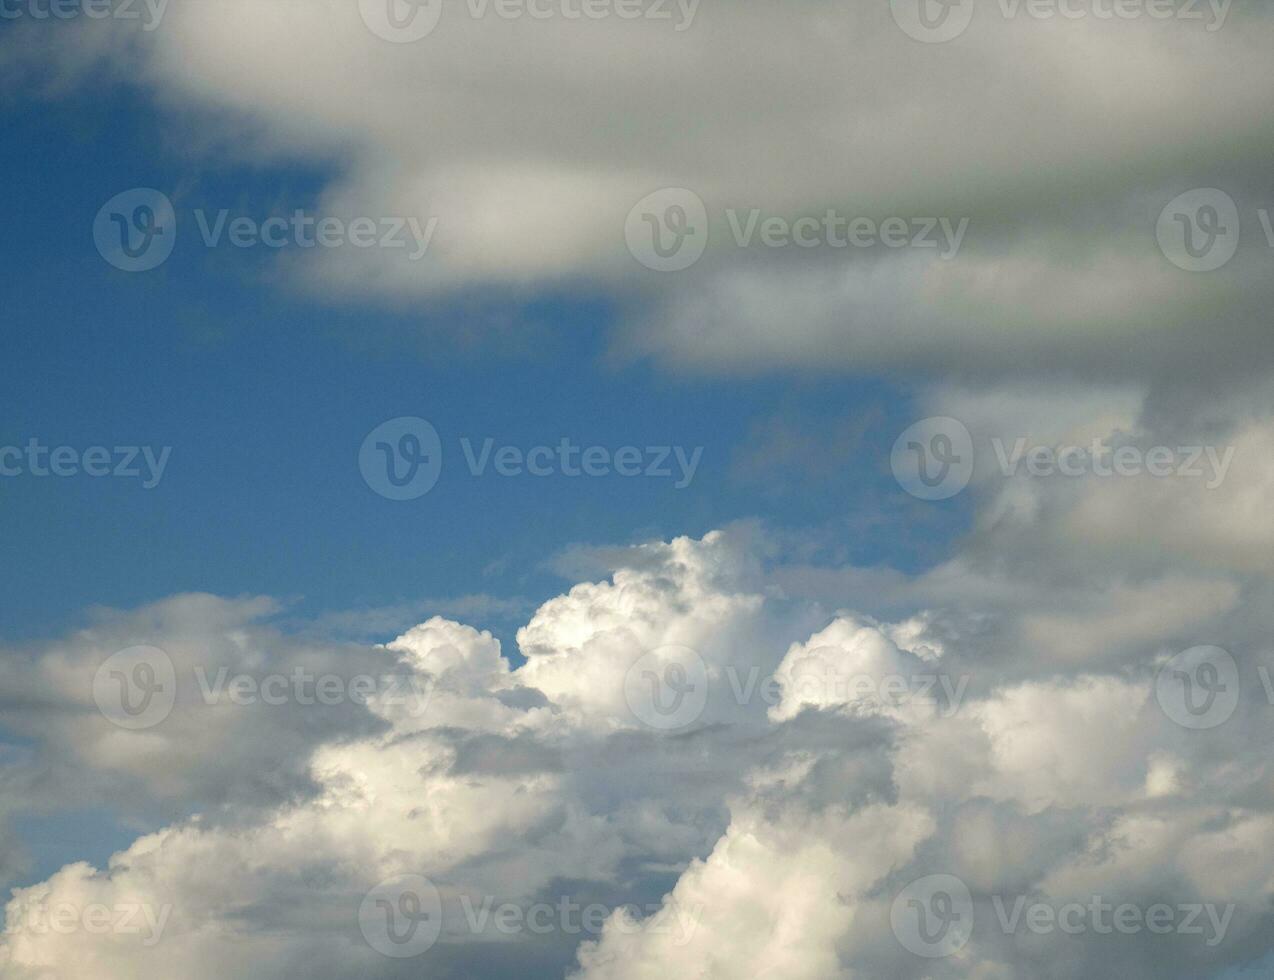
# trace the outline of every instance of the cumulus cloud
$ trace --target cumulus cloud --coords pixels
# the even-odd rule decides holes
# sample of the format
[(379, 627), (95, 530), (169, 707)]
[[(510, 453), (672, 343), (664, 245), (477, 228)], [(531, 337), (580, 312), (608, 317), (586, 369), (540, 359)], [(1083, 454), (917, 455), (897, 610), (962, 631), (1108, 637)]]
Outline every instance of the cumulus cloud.
[[(817, 601), (775, 589), (751, 529), (618, 550), (614, 574), (544, 603), (518, 636), (526, 664), (513, 670), (492, 635), (436, 617), (383, 646), (345, 655), (385, 659), (427, 697), (426, 708), (381, 689), (345, 711), (314, 707), (325, 724), (306, 723), (291, 706), (233, 712), (262, 753), (303, 741), (292, 762), (308, 788), (283, 801), (266, 794), (235, 820), (193, 812), (139, 839), (101, 869), (77, 863), (11, 897), (0, 952), (6, 977), (131, 977), (145, 974), (293, 976), (504, 976), (516, 961), (525, 975), (631, 979), (699, 970), (707, 976), (1092, 976), (1098, 964), (1117, 963), (1121, 976), (1203, 976), (1265, 954), (1273, 870), (1261, 847), (1274, 811), (1261, 746), (1274, 716), (1248, 657), (1235, 716), (1210, 732), (1181, 727), (1157, 694), (1156, 673), (1174, 652), (1154, 630), (1116, 638), (1122, 657), (1045, 642), (1048, 624), (1019, 646), (1017, 670), (1001, 670), (986, 632), (964, 631), (948, 597), (913, 579), (913, 614), (890, 621), (848, 611), (828, 616)], [(164, 800), (175, 788), (202, 787), (208, 804), (254, 787), (262, 762), (235, 754), (233, 739), (181, 701), (154, 730), (77, 741), (54, 728), (41, 747), (49, 759), (127, 773), (140, 793)], [(231, 636), (238, 664), (258, 661), (258, 644), (288, 645), (268, 624), (269, 603), (188, 597), (130, 614), (113, 614), (91, 639), (109, 645), (133, 641), (142, 625), (179, 654), (193, 621), (202, 629), (188, 656), (222, 659)], [(1000, 925), (1020, 897), (1034, 904), (1192, 905), (1224, 911), (1224, 936), (1042, 933)], [(890, 926), (893, 902), (912, 880), (952, 874), (969, 889), (973, 934), (950, 959), (917, 958)], [(373, 888), (404, 875), (422, 875), (438, 890), (438, 940), (416, 960), (384, 956), (360, 929), (359, 907)], [(82, 694), (103, 651), (83, 637), (31, 653), (45, 701), (94, 726)], [(650, 706), (669, 692), (630, 686), (634, 670), (654, 669), (658, 687), (704, 686), (694, 711), (668, 726)], [(139, 931), (88, 929), (83, 909), (138, 910)], [(538, 907), (547, 931), (501, 927), (481, 909)], [(667, 647), (693, 653), (703, 672), (667, 673), (690, 659), (641, 659)], [(562, 903), (595, 907), (593, 928), (569, 927)], [(38, 910), (81, 916), (63, 932), (39, 926)]]

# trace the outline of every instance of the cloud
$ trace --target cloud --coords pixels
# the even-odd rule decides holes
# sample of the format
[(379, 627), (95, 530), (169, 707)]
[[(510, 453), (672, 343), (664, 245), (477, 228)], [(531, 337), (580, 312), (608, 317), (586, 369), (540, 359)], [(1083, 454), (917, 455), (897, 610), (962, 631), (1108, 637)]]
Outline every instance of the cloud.
[[(584, 286), (614, 295), (626, 310), (616, 347), (680, 371), (918, 371), (976, 377), (1075, 372), (1111, 380), (1249, 375), (1269, 367), (1262, 312), (1270, 306), (1269, 249), (1258, 215), (1272, 206), (1264, 175), (1274, 136), (1269, 108), (1271, 16), (1253, 7), (1228, 10), (1226, 19), (1085, 16), (1044, 19), (982, 0), (969, 30), (948, 44), (922, 44), (900, 29), (886, 4), (702, 3), (690, 25), (643, 17), (505, 16), (447, 0), (434, 33), (413, 44), (391, 44), (367, 28), (356, 4), (316, 0), (226, 0), (215, 5), (174, 1), (153, 32), (120, 20), (16, 24), (0, 58), (17, 84), (30, 91), (49, 73), (93, 83), (108, 77), (141, 87), (166, 113), (171, 144), (214, 161), (318, 163), (330, 176), (317, 200), (290, 202), (322, 216), (439, 218), (427, 262), (384, 248), (301, 249), (282, 258), (305, 293), (397, 303), (475, 295), (509, 298)], [(913, 221), (969, 222), (958, 249), (897, 247), (738, 247), (734, 225), (814, 218), (820, 229), (830, 208), (837, 220), (898, 218)], [(661, 187), (689, 188), (704, 202), (710, 225), (705, 259), (683, 274), (647, 273), (624, 247), (626, 222), (636, 202)], [(1179, 193), (1217, 186), (1235, 199), (1244, 225), (1240, 253), (1220, 271), (1197, 275), (1173, 266), (1155, 241), (1159, 214)]]
[[(968, 531), (932, 566), (914, 573), (846, 565), (818, 535), (751, 524), (628, 547), (566, 549), (554, 567), (590, 577), (532, 611), (516, 634), (521, 666), (477, 620), (523, 614), (516, 600), (476, 596), (335, 613), (292, 633), (272, 599), (179, 595), (133, 611), (101, 611), (87, 629), (0, 657), (0, 724), (17, 739), (0, 754), (5, 821), (94, 800), (149, 831), (100, 868), (76, 862), (13, 893), (0, 939), (0, 974), (20, 980), (148, 977), (524, 976), (624, 980), (662, 976), (1178, 978), (1222, 977), (1270, 957), (1271, 708), (1271, 421), (1268, 246), (1256, 216), (1268, 201), (1271, 15), (1237, 9), (1219, 30), (1181, 20), (1005, 17), (988, 1), (959, 39), (927, 45), (902, 32), (884, 5), (705, 3), (685, 31), (657, 21), (472, 18), (450, 3), (435, 33), (415, 44), (390, 44), (365, 27), (355, 5), (303, 0), (174, 3), (161, 27), (147, 34), (95, 22), (14, 26), (0, 56), (19, 82), (127, 80), (164, 107), (171, 143), (227, 165), (307, 161), (328, 172), (313, 211), (338, 216), (438, 216), (438, 237), (423, 265), (381, 249), (322, 249), (283, 257), (291, 282), (310, 297), (428, 304), (480, 293), (494, 300), (586, 286), (619, 300), (613, 348), (681, 372), (874, 372), (917, 381), (916, 412), (960, 419), (974, 444)], [(958, 249), (736, 247), (728, 209), (789, 222), (826, 213), (969, 220)], [(666, 185), (695, 190), (711, 218), (703, 260), (683, 273), (648, 273), (624, 245), (630, 207)], [(1236, 257), (1211, 274), (1181, 270), (1154, 234), (1164, 205), (1185, 190), (1223, 187), (1245, 219)], [(438, 890), (437, 941), (418, 961), (385, 955), (360, 927), (359, 909), (379, 885), (422, 874)], [(1217, 934), (1009, 929), (1001, 916), (1019, 900), (1045, 906), (1201, 907)], [(1085, 455), (1079, 473), (1035, 473), (1028, 453), (1094, 445), (1136, 454), (1216, 449), (1211, 477), (1102, 474)], [(946, 957), (922, 958), (898, 922), (914, 884), (937, 875), (967, 891), (967, 925)], [(783, 415), (756, 433), (777, 459), (818, 476), (836, 450)], [(1180, 672), (1182, 651), (1217, 646), (1233, 654), (1228, 675)], [(491, 903), (549, 914), (544, 934), (473, 913)], [(593, 927), (568, 928), (563, 901), (601, 910)], [(182, 213), (205, 202), (198, 186), (173, 189)], [(389, 628), (401, 635), (383, 646), (344, 637)], [(32, 910), (68, 913), (64, 930), (42, 927)], [(24, 874), (21, 856), (0, 861), (0, 879)], [(138, 914), (150, 933), (123, 929), (115, 915)]]
[[(827, 617), (818, 601), (776, 590), (754, 527), (616, 550), (610, 579), (578, 585), (540, 607), (518, 636), (526, 664), (513, 670), (492, 635), (435, 616), (384, 647), (344, 648), (346, 657), (388, 658), (425, 704), (378, 691), (352, 714), (314, 707), (327, 724), (305, 723), (287, 706), (267, 723), (246, 708), (228, 715), (254, 735), (257, 752), (303, 740), (293, 763), (311, 787), (287, 800), (247, 793), (262, 765), (241, 756), (199, 705), (179, 706), (153, 733), (119, 731), (117, 751), (94, 746), (92, 765), (129, 775), (138, 791), (164, 800), (173, 787), (200, 787), (209, 800), (249, 798), (233, 820), (215, 812), (186, 814), (113, 856), (104, 869), (76, 863), (12, 898), (0, 947), (0, 965), (17, 980), (95, 975), (115, 979), (157, 971), (191, 976), (342, 976), (500, 975), (518, 950), (529, 976), (625, 979), (682, 973), (693, 963), (711, 975), (1089, 977), (1109, 959), (1128, 977), (1210, 976), (1268, 952), (1267, 906), (1274, 870), (1259, 848), (1274, 809), (1262, 746), (1274, 717), (1247, 655), (1239, 708), (1225, 725), (1203, 734), (1179, 727), (1157, 698), (1155, 677), (1168, 655), (1161, 635), (1187, 629), (1185, 620), (1116, 637), (1121, 656), (1047, 636), (1071, 629), (1031, 610), (1046, 607), (1046, 589), (1024, 582), (1015, 609), (1034, 637), (1000, 624), (973, 630), (951, 603), (997, 605), (994, 580), (970, 578), (963, 593), (938, 589), (939, 572), (899, 583), (913, 614), (890, 621), (847, 612)], [(1083, 901), (1231, 905), (1224, 941), (1212, 946), (1189, 934), (1074, 935), (1002, 929), (995, 905), (1020, 897), (1057, 905)], [(200, 650), (241, 663), (259, 661), (258, 642), (287, 651), (287, 639), (257, 622), (274, 608), (264, 601), (187, 597), (106, 619), (97, 642), (125, 643), (120, 629), (200, 630)], [(930, 874), (954, 875), (970, 889), (975, 932), (949, 960), (919, 961), (890, 930), (890, 906), (907, 883)], [(440, 893), (439, 941), (416, 961), (386, 958), (360, 933), (358, 907), (371, 888), (405, 874), (425, 875)], [(159, 941), (147, 946), (142, 933), (33, 930), (29, 909), (138, 908), (166, 916)], [(663, 668), (662, 684), (705, 684), (696, 713), (669, 727), (630, 684), (634, 670)], [(54, 702), (90, 681), (97, 657), (63, 642), (31, 654)], [(545, 935), (476, 916), (483, 904), (547, 914)], [(50, 728), (40, 750), (73, 766), (84, 745)], [(913, 685), (931, 674), (969, 680), (930, 704)], [(666, 668), (691, 661), (643, 657), (666, 648), (694, 651), (704, 671), (678, 678)], [(593, 928), (566, 929), (562, 903), (596, 906)], [(150, 739), (163, 739), (168, 773), (147, 779)], [(1012, 671), (997, 663), (996, 644), (1018, 643)]]

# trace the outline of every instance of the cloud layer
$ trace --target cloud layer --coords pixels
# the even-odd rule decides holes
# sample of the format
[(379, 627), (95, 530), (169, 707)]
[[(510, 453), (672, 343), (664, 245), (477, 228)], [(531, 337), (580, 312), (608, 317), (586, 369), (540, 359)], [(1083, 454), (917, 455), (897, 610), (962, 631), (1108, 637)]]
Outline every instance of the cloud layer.
[[(330, 175), (317, 201), (207, 201), (197, 187), (175, 189), (183, 236), (196, 240), (195, 205), (256, 218), (302, 206), (318, 216), (439, 219), (426, 261), (383, 247), (293, 249), (281, 257), (305, 292), (413, 306), (475, 293), (503, 299), (584, 286), (614, 295), (627, 311), (616, 347), (683, 371), (918, 370), (974, 376), (1075, 372), (1116, 380), (1248, 375), (1269, 368), (1264, 312), (1271, 303), (1268, 164), (1274, 147), (1269, 50), (1274, 21), (1259, 5), (1155, 4), (1062, 4), (1071, 15), (1038, 16), (1039, 4), (964, 0), (973, 22), (948, 43), (924, 43), (903, 30), (911, 3), (852, 5), (741, 2), (665, 8), (670, 17), (565, 16), (572, 3), (523, 6), (435, 0), (437, 27), (415, 43), (393, 43), (367, 27), (384, 19), (379, 4), (309, 0), (172, 1), (154, 31), (129, 21), (18, 22), (0, 57), (28, 92), (51, 74), (63, 85), (114, 78), (142, 88), (167, 115), (171, 143), (204, 160), (319, 163)], [(1191, 188), (1219, 188), (1235, 202), (1241, 222), (1237, 255), (1216, 272), (1186, 273), (1163, 252), (1155, 232), (1166, 205)], [(677, 217), (629, 210), (661, 187), (691, 190), (704, 207), (706, 255), (683, 273), (649, 272), (625, 248), (626, 226)], [(845, 246), (853, 219), (872, 222), (871, 247)]]
[[(315, 202), (215, 202), (199, 185), (170, 188), (186, 243), (197, 241), (194, 207), (439, 220), (426, 262), (375, 247), (292, 250), (277, 258), (306, 296), (414, 308), (476, 293), (491, 302), (587, 286), (618, 301), (614, 348), (678, 371), (882, 373), (917, 382), (917, 410), (968, 429), (973, 522), (949, 555), (920, 573), (823, 561), (815, 534), (750, 526), (568, 556), (599, 573), (538, 607), (517, 633), (519, 667), (480, 620), (523, 612), (518, 600), (478, 597), (344, 613), (289, 631), (273, 599), (181, 594), (135, 610), (98, 611), (88, 629), (1, 655), (0, 883), (28, 880), (13, 824), (93, 801), (145, 832), (101, 867), (76, 862), (11, 896), (0, 936), (0, 975), (17, 980), (262, 977), (827, 978), (1215, 978), (1270, 957), (1274, 814), (1267, 747), (1274, 719), (1271, 571), (1274, 411), (1271, 395), (1269, 181), (1272, 18), (1263, 7), (1196, 6), (1203, 18), (1110, 15), (1100, 2), (1046, 20), (988, 0), (950, 41), (915, 38), (894, 4), (754, 3), (667, 5), (670, 17), (507, 16), (448, 1), (429, 37), (395, 44), (367, 26), (368, 5), (302, 0), (173, 1), (153, 30), (122, 21), (18, 22), (0, 44), (6, 77), (44, 95), (106, 79), (137, 87), (162, 110), (170, 142), (204, 162), (320, 165), (327, 179)], [(701, 259), (681, 272), (646, 269), (631, 233), (635, 203), (668, 187), (691, 190), (704, 209)], [(1202, 230), (1209, 211), (1164, 209), (1192, 187), (1223, 190), (1241, 218), (1233, 259), (1204, 273), (1156, 230)], [(875, 244), (820, 242), (832, 219), (871, 219)], [(420, 622), (384, 646), (343, 640), (407, 618)], [(798, 461), (822, 452), (779, 428), (771, 439)], [(941, 242), (913, 248), (916, 222)], [(1138, 472), (1105, 472), (1124, 453)], [(733, 240), (755, 218), (753, 245)]]
[[(54, 723), (30, 728), (35, 754), (5, 771), (44, 789), (85, 771), (120, 780), (138, 797), (192, 810), (112, 857), (105, 869), (74, 863), (10, 901), (0, 955), (7, 977), (25, 978), (183, 976), (500, 976), (644, 978), (697, 971), (708, 977), (1210, 977), (1267, 953), (1274, 871), (1264, 847), (1274, 826), (1264, 746), (1274, 720), (1265, 684), (1274, 653), (1257, 639), (1269, 625), (1258, 601), (1264, 579), (1241, 566), (1217, 573), (1222, 546), (1193, 580), (1179, 564), (1147, 575), (1090, 555), (1084, 584), (1008, 548), (997, 568), (980, 558), (990, 538), (1015, 533), (1011, 524), (982, 526), (949, 566), (865, 590), (855, 611), (828, 609), (818, 592), (851, 593), (852, 569), (823, 569), (843, 582), (832, 591), (814, 569), (783, 560), (748, 527), (610, 553), (615, 573), (544, 603), (517, 636), (526, 664), (511, 670), (492, 635), (435, 617), (383, 647), (302, 648), (267, 625), (273, 608), (264, 601), (179, 597), (135, 613), (107, 615), (95, 629), (28, 655), (27, 685), (5, 712), (9, 724), (37, 700)], [(92, 675), (113, 647), (142, 643), (168, 650), (177, 670), (172, 714), (144, 731), (122, 731), (92, 706)], [(258, 679), (303, 663), (315, 677), (391, 674), (407, 682), (324, 706), (293, 692), (277, 704), (209, 704), (191, 676), (222, 664)], [(1161, 680), (1184, 649), (1208, 642), (1234, 650), (1238, 683), (1221, 723), (1191, 729), (1178, 688)], [(409, 874), (436, 888), (436, 939), (416, 958), (398, 959), (358, 909)], [(925, 958), (897, 905), (933, 875), (950, 876), (968, 891), (969, 933), (943, 958)], [(82, 916), (84, 909), (141, 909), (138, 930), (91, 931)], [(39, 925), (31, 910), (68, 910), (63, 932)], [(1037, 532), (1066, 524), (1066, 507), (1044, 506)], [(1045, 929), (1030, 903), (1084, 929)], [(1121, 905), (1131, 909), (1119, 930), (1101, 928)], [(1084, 493), (1111, 494), (1093, 477)]]

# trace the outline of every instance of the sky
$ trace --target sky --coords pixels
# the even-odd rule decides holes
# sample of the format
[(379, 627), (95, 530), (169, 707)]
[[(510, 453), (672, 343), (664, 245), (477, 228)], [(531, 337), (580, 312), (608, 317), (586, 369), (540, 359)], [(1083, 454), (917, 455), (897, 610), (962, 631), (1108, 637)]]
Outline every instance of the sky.
[(1274, 453), (1272, 14), (1256, 0), (894, 0), (872, 4), (698, 0), (0, 0), (0, 162), (12, 185), (3, 203), (0, 400), (0, 977), (20, 979), (199, 977), (880, 978), (1247, 977), (1274, 965), (1274, 775), (1262, 749), (1274, 727), (1270, 589)]
[[(270, 281), (272, 255), (223, 255), (202, 247), (196, 227), (152, 278), (124, 274), (104, 263), (81, 219), (126, 184), (189, 187), (186, 209), (280, 212), (312, 207), (322, 177), (286, 165), (256, 169), (226, 162), (205, 173), (169, 146), (164, 123), (125, 91), (102, 115), (100, 93), (10, 107), (6, 165), (23, 180), (9, 220), (38, 229), (39, 242), (6, 239), (10, 344), (2, 367), (9, 405), (3, 432), (5, 445), (146, 445), (173, 450), (159, 484), (147, 490), (138, 481), (12, 480), (4, 482), (6, 539), (27, 561), (4, 570), (12, 607), (4, 625), (9, 639), (48, 635), (92, 605), (127, 607), (173, 591), (285, 595), (299, 617), (436, 598), (489, 594), (537, 601), (555, 594), (561, 582), (546, 566), (555, 553), (573, 544), (622, 543), (686, 531), (698, 534), (759, 514), (796, 526), (869, 521), (885, 507), (905, 509), (909, 500), (888, 474), (888, 448), (909, 396), (896, 380), (833, 377), (686, 385), (639, 362), (610, 360), (605, 333), (617, 314), (607, 296), (561, 291), (481, 310), (462, 300), (409, 312), (322, 303)], [(670, 455), (668, 478), (471, 477), (460, 439), (478, 453), (488, 437), (502, 446), (669, 446), (703, 454), (689, 482)], [(444, 478), (420, 503), (387, 502), (369, 489), (356, 466), (359, 445), (380, 422), (402, 416), (423, 417), (447, 436)], [(813, 418), (848, 432), (872, 454), (853, 468), (822, 457), (823, 446), (794, 447), (772, 461), (762, 440)], [(878, 538), (846, 541), (860, 561), (879, 561), (885, 543)], [(933, 552), (932, 540), (918, 537), (911, 546), (916, 555)], [(847, 464), (861, 446), (832, 447)], [(73, 267), (76, 290), (58, 288)]]

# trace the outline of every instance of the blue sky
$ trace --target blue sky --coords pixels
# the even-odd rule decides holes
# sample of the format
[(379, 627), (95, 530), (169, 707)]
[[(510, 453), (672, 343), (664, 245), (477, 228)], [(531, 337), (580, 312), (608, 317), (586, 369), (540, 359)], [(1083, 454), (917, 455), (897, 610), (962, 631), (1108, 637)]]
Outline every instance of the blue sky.
[[(608, 336), (616, 312), (604, 297), (568, 294), (517, 302), (461, 301), (386, 312), (363, 304), (310, 301), (276, 280), (269, 250), (206, 250), (187, 219), (173, 259), (152, 273), (124, 274), (101, 261), (91, 238), (92, 215), (119, 189), (147, 185), (173, 193), (180, 214), (201, 207), (262, 215), (312, 207), (319, 174), (294, 167), (194, 166), (171, 150), (174, 133), (116, 89), (63, 103), (8, 106), (4, 164), (18, 186), (6, 202), (8, 224), (27, 231), (5, 239), (7, 345), (0, 372), (7, 405), (0, 433), (4, 443), (172, 445), (172, 457), (159, 487), (144, 491), (135, 481), (19, 478), (2, 482), (4, 538), (23, 562), (4, 564), (4, 590), (12, 601), (2, 627), (10, 640), (61, 632), (89, 605), (127, 607), (179, 591), (269, 595), (295, 600), (296, 616), (479, 593), (539, 600), (561, 586), (546, 563), (569, 544), (611, 544), (706, 530), (758, 515), (785, 528), (814, 530), (857, 563), (913, 566), (938, 555), (953, 524), (908, 536), (885, 511), (904, 512), (910, 502), (888, 475), (888, 451), (906, 413), (906, 396), (896, 384), (863, 378), (669, 377), (638, 361), (610, 356)], [(459, 438), (523, 447), (558, 444), (704, 447), (702, 464), (686, 489), (658, 479), (470, 476), (459, 446)], [(428, 418), (444, 436), (444, 475), (435, 490), (416, 502), (390, 503), (369, 492), (355, 461), (363, 437), (383, 420), (406, 415)], [(822, 447), (841, 457), (810, 472), (799, 467), (814, 460), (753, 460), (755, 434), (773, 420), (815, 431), (824, 423), (863, 428), (861, 445)]]
[[(821, 558), (917, 569), (935, 561), (963, 526), (958, 501), (943, 518), (904, 495), (888, 472), (888, 451), (908, 412), (905, 389), (882, 379), (671, 376), (609, 350), (614, 305), (601, 296), (567, 294), (518, 302), (471, 300), (394, 310), (308, 299), (275, 279), (267, 250), (208, 252), (187, 220), (173, 258), (157, 271), (129, 275), (106, 265), (94, 247), (90, 223), (99, 206), (123, 187), (150, 186), (172, 192), (181, 211), (230, 205), (254, 215), (311, 207), (322, 174), (289, 165), (249, 168), (231, 161), (195, 168), (172, 147), (173, 132), (121, 87), (92, 97), (6, 108), (5, 166), (19, 186), (7, 199), (7, 221), (30, 232), (3, 239), (8, 334), (0, 374), (5, 402), (0, 444), (172, 446), (162, 480), (151, 490), (134, 480), (18, 476), (0, 481), (0, 528), (13, 560), (0, 566), (7, 611), (0, 625), (4, 642), (48, 641), (94, 620), (94, 607), (132, 608), (181, 592), (275, 596), (289, 630), (325, 615), (406, 606), (385, 620), (340, 619), (344, 633), (381, 643), (456, 597), (489, 596), (509, 604), (480, 605), (471, 620), (500, 637), (514, 662), (521, 662), (513, 634), (537, 604), (561, 591), (569, 573), (554, 562), (578, 546), (613, 545), (708, 531), (738, 521), (760, 519), (812, 539)], [(472, 476), (459, 439), (478, 446), (488, 437), (522, 449), (544, 445), (703, 447), (702, 461), (685, 489), (673, 479)], [(444, 438), (443, 476), (427, 497), (392, 503), (370, 491), (358, 471), (357, 450), (370, 429), (404, 414), (428, 419)], [(15, 829), (32, 852), (31, 883), (76, 858), (104, 859), (163, 817), (120, 823), (110, 809), (92, 808), (19, 821)], [(844, 446), (820, 438), (791, 458), (767, 459), (760, 436), (770, 426), (847, 434)]]

